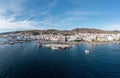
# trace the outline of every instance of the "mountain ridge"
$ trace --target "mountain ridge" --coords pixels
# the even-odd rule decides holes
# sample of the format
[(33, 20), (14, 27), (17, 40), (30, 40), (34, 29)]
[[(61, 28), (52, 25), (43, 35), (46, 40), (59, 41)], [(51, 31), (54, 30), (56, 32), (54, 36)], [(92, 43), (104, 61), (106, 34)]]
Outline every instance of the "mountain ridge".
[(120, 33), (120, 31), (116, 30), (112, 31), (100, 30), (100, 29), (86, 28), (74, 28), (76, 29), (68, 30), (60, 30), (54, 29), (40, 30), (28, 30), (18, 31), (14, 31), (10, 32), (0, 33), (0, 34), (4, 34), (13, 33), (14, 34), (19, 33), (26, 34), (24, 33), (28, 34), (32, 34), (35, 35), (43, 33), (46, 34), (51, 34), (49, 33), (55, 34), (59, 33), (64, 34), (68, 34), (69, 35), (77, 33)]

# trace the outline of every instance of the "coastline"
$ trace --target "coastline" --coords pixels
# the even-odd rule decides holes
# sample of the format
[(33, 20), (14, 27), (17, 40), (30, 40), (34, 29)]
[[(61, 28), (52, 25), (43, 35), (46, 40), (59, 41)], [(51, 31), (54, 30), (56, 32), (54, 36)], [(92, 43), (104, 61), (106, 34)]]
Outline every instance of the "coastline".
[(63, 45), (61, 44), (66, 45), (64, 44), (68, 45), (72, 45), (83, 44), (91, 44), (95, 45), (98, 44), (96, 45), (103, 44), (114, 44), (112, 43), (120, 44), (120, 41), (85, 41), (75, 42), (77, 41), (69, 42), (58, 43), (54, 42), (48, 42), (46, 43), (42, 42), (42, 43), (37, 41), (37, 40), (28, 41), (24, 40), (20, 40), (22, 41), (10, 41), (0, 42), (0, 45), (4, 45), (9, 44), (11, 45), (16, 43), (20, 43), (31, 42), (35, 42), (41, 45), (52, 44), (59, 44)]

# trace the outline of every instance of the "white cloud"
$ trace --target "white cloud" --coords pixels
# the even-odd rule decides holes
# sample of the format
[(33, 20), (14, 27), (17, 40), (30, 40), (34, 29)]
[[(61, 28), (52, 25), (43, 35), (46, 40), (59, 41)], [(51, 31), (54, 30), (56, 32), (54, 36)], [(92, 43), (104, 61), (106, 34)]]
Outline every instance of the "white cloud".
[(78, 15), (76, 16), (80, 15), (78, 16), (89, 15), (94, 15), (96, 13), (84, 11), (73, 11), (71, 12), (67, 12), (66, 15)]
[(0, 15), (5, 13), (6, 12), (2, 9), (0, 9)]
[(90, 16), (99, 15), (103, 15), (103, 13), (91, 11), (78, 10), (70, 10), (72, 11), (68, 11), (64, 14), (66, 15), (73, 16)]
[(47, 4), (47, 7), (50, 7), (48, 8), (53, 7), (56, 5), (57, 1), (58, 0), (54, 0)]
[[(22, 30), (27, 29), (25, 30), (34, 29), (44, 29), (46, 26), (46, 28), (50, 28), (50, 25), (52, 28), (53, 24), (49, 21), (45, 20), (45, 21), (41, 19), (41, 21), (37, 21), (33, 20), (30, 19), (38, 16), (35, 16), (37, 12), (38, 15), (38, 11), (32, 10), (31, 9), (31, 13), (28, 13), (27, 12), (24, 7), (23, 4), (23, 3), (27, 1), (30, 2), (27, 0), (0, 0), (0, 32), (6, 31), (10, 30), (9, 31), (19, 30), (24, 29)], [(44, 11), (40, 11), (39, 13), (39, 17), (48, 13), (50, 9), (51, 8), (55, 6), (56, 5), (56, 1), (58, 0), (53, 0), (44, 6), (42, 7), (44, 8), (40, 7), (43, 9), (44, 9)], [(29, 15), (25, 18), (21, 20), (17, 21), (15, 20), (19, 19), (17, 17), (18, 15), (22, 15), (22, 11), (23, 12), (27, 13), (27, 15)], [(46, 16), (45, 19), (47, 18), (48, 20), (48, 16)]]
[(22, 3), (23, 3), (27, 0), (0, 0), (0, 9), (1, 9), (6, 13), (9, 11), (14, 13), (19, 12), (22, 10), (22, 5), (21, 7)]
[(27, 29), (35, 28), (32, 26), (36, 25), (36, 23), (32, 21), (21, 21), (13, 22), (0, 19), (0, 28), (3, 29), (20, 29), (29, 28)]
[[(24, 8), (23, 3), (27, 1), (29, 2), (29, 0), (0, 0), (0, 32), (4, 31), (23, 30), (21, 29), (25, 30), (34, 29), (43, 29), (56, 28), (54, 29), (59, 28), (57, 29), (61, 28), (62, 30), (62, 27), (66, 26), (70, 26), (74, 25), (73, 23), (82, 21), (88, 19), (87, 16), (99, 15), (100, 14), (95, 12), (89, 11), (72, 10), (71, 11), (63, 12), (65, 13), (56, 16), (52, 16), (50, 12), (51, 8), (55, 6), (57, 4), (57, 0), (53, 0), (48, 3), (44, 6), (39, 9), (35, 10), (31, 10), (29, 11)], [(23, 17), (25, 12), (26, 17), (25, 15), (24, 19), (17, 21), (17, 16), (22, 16), (23, 13)], [(6, 3), (7, 1), (7, 5)], [(33, 19), (34, 18), (36, 19)]]

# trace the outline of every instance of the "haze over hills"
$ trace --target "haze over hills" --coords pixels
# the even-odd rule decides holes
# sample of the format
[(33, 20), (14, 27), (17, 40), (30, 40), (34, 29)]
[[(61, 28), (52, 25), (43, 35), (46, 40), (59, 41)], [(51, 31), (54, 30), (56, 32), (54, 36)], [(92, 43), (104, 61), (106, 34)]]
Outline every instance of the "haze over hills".
[(75, 33), (120, 33), (120, 31), (114, 30), (116, 31), (108, 31), (97, 29), (83, 28), (74, 28), (76, 29), (68, 30), (58, 30), (54, 29), (40, 30), (27, 30), (19, 31), (15, 31), (11, 32), (1, 33), (2, 34), (15, 33), (13, 34), (19, 33), (23, 33), (24, 35), (24, 33), (28, 34), (32, 34), (35, 35), (43, 33), (46, 34), (50, 34), (50, 33), (54, 34), (58, 34), (58, 33), (71, 35)]

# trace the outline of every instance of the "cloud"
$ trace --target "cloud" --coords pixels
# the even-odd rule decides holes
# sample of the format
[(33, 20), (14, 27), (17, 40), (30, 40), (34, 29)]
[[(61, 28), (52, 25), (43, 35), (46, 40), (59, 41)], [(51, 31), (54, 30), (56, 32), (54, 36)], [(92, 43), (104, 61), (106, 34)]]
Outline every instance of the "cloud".
[[(52, 23), (47, 21), (46, 18), (48, 19), (51, 16), (47, 15), (50, 11), (50, 8), (54, 7), (56, 4), (57, 0), (52, 0), (49, 2), (45, 4), (46, 5), (42, 7), (36, 6), (38, 7), (43, 10), (41, 12), (39, 9), (33, 10), (24, 8), (27, 7), (29, 7), (23, 3), (28, 2), (29, 4), (29, 0), (0, 0), (0, 32), (7, 31), (22, 30), (27, 29), (25, 30), (34, 29), (44, 29), (45, 27), (48, 28), (50, 28), (51, 25), (51, 28), (53, 24)], [(45, 20), (47, 22), (42, 22)], [(7, 6), (6, 4), (7, 1)], [(38, 12), (39, 10), (39, 14)], [(45, 26), (49, 26), (47, 27)]]
[(6, 12), (2, 9), (0, 9), (0, 15), (5, 13)]
[(99, 15), (97, 12), (87, 11), (73, 10), (69, 11), (64, 12), (62, 15), (60, 15), (55, 16), (55, 18), (50, 20), (52, 21), (52, 22), (56, 24), (56, 26), (61, 26), (59, 27), (64, 26), (72, 26), (76, 25), (76, 24), (81, 22), (84, 21), (89, 20), (89, 17), (87, 16), (94, 16), (98, 14)]
[(32, 27), (37, 24), (38, 23), (36, 23), (32, 21), (19, 21), (13, 22), (0, 19), (0, 28), (5, 29), (22, 29), (26, 28), (24, 29), (28, 28), (30, 29), (35, 27)]
[[(63, 11), (63, 13), (61, 14), (57, 13), (59, 14), (53, 15), (51, 11), (56, 5), (57, 4), (57, 0), (49, 0), (43, 4), (45, 5), (43, 6), (39, 4), (40, 3), (42, 3), (42, 0), (0, 0), (0, 32), (4, 31), (8, 31), (21, 30), (38, 29), (47, 29), (51, 28), (58, 29), (62, 29), (66, 26), (67, 28), (71, 28), (68, 26), (73, 26), (77, 24), (79, 22), (84, 21), (89, 19), (88, 15), (89, 16), (99, 15), (99, 13), (90, 11), (76, 10), (71, 10)], [(35, 1), (34, 5), (35, 3), (36, 5), (37, 1), (41, 1), (38, 3), (39, 5), (34, 7), (34, 8), (28, 6), (29, 3), (33, 1)], [(7, 6), (6, 4), (7, 1)], [(33, 4), (32, 2), (31, 4)]]
[(51, 2), (47, 4), (47, 7), (50, 8), (55, 6), (57, 2), (57, 0), (55, 0), (51, 1)]
[(70, 10), (72, 11), (68, 11), (64, 14), (70, 16), (93, 16), (98, 15), (102, 15), (104, 14), (100, 12), (90, 11), (78, 10)]
[(21, 7), (22, 3), (23, 3), (27, 0), (0, 0), (0, 9), (4, 11), (4, 13), (10, 12), (14, 13), (18, 12), (22, 10), (22, 5)]
[[(28, 17), (32, 15), (32, 16), (36, 17), (37, 15), (42, 16), (40, 15), (44, 15), (48, 13), (49, 13), (50, 9), (56, 5), (57, 1), (58, 0), (50, 0), (42, 2), (42, 0), (35, 0), (34, 1), (32, 0), (0, 0), (0, 15), (2, 16), (3, 15), (5, 17), (11, 16), (11, 15), (15, 14), (19, 16), (25, 16), (26, 15)], [(39, 5), (36, 5), (37, 2)], [(7, 6), (6, 4), (7, 1)], [(44, 4), (43, 6), (41, 5)]]

